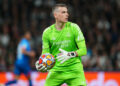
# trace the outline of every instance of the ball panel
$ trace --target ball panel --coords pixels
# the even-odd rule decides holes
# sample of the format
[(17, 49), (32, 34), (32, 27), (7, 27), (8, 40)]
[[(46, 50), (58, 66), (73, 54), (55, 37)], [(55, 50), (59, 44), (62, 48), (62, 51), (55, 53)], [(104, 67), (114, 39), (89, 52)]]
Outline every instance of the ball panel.
[(42, 58), (39, 58), (39, 63), (40, 65), (43, 61)]
[(51, 60), (47, 60), (47, 64), (48, 66), (52, 64), (52, 61)]
[(46, 68), (46, 63), (44, 63), (43, 64)]
[(51, 54), (51, 55), (53, 58), (55, 57)]
[(54, 56), (51, 54), (44, 54), (40, 56), (39, 60), (39, 64), (43, 64), (46, 68), (47, 66), (47, 69), (51, 69), (54, 65), (55, 61)]
[(53, 58), (49, 55), (47, 55), (46, 57), (47, 59), (51, 59)]
[(40, 57), (45, 58), (46, 55), (44, 54)]

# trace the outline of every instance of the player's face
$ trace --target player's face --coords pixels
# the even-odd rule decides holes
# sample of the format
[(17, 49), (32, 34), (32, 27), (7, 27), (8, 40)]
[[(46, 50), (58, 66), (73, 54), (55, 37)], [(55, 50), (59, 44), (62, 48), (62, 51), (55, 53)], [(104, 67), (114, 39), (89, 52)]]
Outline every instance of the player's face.
[(27, 32), (26, 35), (26, 37), (29, 41), (31, 38), (31, 33)]
[(58, 6), (57, 11), (55, 15), (55, 19), (60, 22), (63, 22), (64, 23), (68, 21), (69, 14), (68, 13), (68, 9), (65, 7), (59, 7)]

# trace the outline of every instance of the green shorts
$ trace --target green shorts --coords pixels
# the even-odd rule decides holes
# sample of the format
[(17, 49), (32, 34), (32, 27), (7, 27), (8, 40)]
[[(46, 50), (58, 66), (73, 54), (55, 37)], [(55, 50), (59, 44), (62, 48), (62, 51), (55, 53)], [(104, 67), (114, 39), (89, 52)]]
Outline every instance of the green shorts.
[(85, 76), (84, 75), (84, 71), (76, 70), (78, 71), (75, 70), (73, 71), (68, 71), (70, 72), (66, 71), (50, 71), (48, 74), (47, 78), (46, 79), (45, 86), (60, 86), (65, 83), (69, 86), (87, 86), (86, 83)]

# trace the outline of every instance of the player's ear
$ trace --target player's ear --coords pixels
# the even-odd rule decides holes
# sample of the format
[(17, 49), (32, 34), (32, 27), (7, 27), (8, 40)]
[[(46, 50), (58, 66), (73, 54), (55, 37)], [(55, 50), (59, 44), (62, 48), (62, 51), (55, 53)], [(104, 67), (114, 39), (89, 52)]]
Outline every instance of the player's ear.
[(57, 17), (57, 13), (55, 12), (54, 11), (53, 15), (56, 20)]

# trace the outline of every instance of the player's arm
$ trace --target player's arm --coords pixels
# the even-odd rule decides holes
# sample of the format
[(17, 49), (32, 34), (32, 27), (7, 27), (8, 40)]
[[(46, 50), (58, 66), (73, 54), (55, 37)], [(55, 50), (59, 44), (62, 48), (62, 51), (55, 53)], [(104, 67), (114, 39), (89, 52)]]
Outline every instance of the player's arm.
[(22, 53), (28, 56), (33, 57), (35, 56), (35, 52), (34, 51), (30, 51), (28, 52), (24, 46), (22, 49)]
[(87, 54), (87, 51), (84, 37), (82, 32), (81, 31), (81, 30), (77, 24), (75, 24), (74, 27), (75, 40), (78, 48), (79, 49), (75, 51), (76, 56), (83, 56)]
[(50, 49), (49, 40), (49, 36), (47, 31), (46, 30), (43, 32), (42, 39), (42, 54), (49, 53), (50, 53)]
[(76, 51), (68, 52), (62, 49), (59, 49), (59, 51), (61, 52), (56, 58), (59, 60), (57, 61), (61, 61), (61, 63), (63, 63), (67, 60), (71, 58), (75, 58), (74, 57), (86, 55), (87, 51), (84, 37), (78, 25), (74, 25), (74, 27), (70, 29), (73, 29), (74, 34), (75, 38), (75, 41), (77, 45), (78, 49)]
[[(47, 33), (46, 30), (43, 32), (42, 39), (42, 54), (49, 53), (50, 53), (50, 48), (49, 45), (50, 47), (49, 42), (49, 38)], [(38, 59), (35, 64), (37, 70), (41, 72), (47, 72), (48, 71), (46, 67), (42, 64), (39, 64), (39, 63)]]

